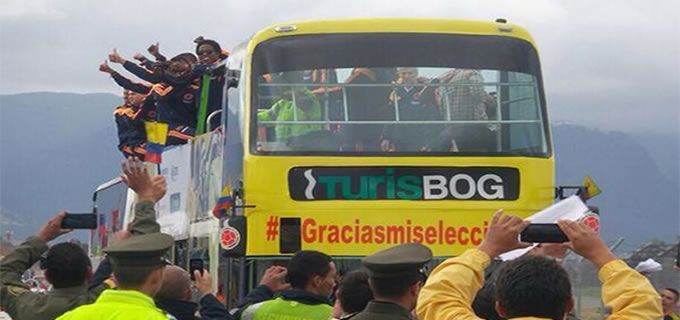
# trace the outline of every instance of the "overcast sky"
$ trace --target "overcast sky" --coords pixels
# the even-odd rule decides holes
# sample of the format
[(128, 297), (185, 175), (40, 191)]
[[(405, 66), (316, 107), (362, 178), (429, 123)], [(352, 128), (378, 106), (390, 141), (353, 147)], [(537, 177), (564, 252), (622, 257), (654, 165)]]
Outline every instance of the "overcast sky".
[(266, 1), (182, 1), (172, 0), (154, 1), (30, 0), (0, 0), (0, 94), (40, 91), (52, 91), (86, 93), (95, 92), (120, 92), (113, 82), (97, 70), (98, 65), (115, 46), (126, 58), (138, 51), (143, 51), (150, 43), (160, 41), (161, 50), (169, 55), (193, 49), (192, 39), (199, 35), (218, 40), (224, 47), (231, 48), (260, 29), (275, 23), (298, 20), (351, 17), (412, 17), (492, 20), (503, 17), (528, 29), (538, 43), (552, 121), (564, 121), (615, 130), (663, 133), (678, 132), (680, 100), (680, 1), (607, 1), (603, 4), (580, 0), (560, 1), (538, 0), (508, 1), (476, 0), (472, 1), (426, 0), (400, 2), (383, 0), (301, 1), (288, 0)]

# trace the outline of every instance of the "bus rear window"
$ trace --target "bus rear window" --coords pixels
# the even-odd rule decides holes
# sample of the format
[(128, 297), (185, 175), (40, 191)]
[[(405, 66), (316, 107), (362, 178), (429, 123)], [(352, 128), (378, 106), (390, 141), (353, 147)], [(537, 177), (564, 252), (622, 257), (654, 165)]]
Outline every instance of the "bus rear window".
[[(345, 61), (329, 53), (328, 63), (317, 68), (299, 69), (304, 63), (276, 60), (259, 59), (264, 62), (253, 80), (253, 136), (251, 150), (259, 154), (338, 155), (372, 155), (379, 156), (402, 155), (505, 155), (548, 156), (549, 149), (538, 68), (529, 61), (512, 66), (499, 63), (488, 63), (497, 69), (430, 66), (430, 63), (414, 64), (415, 60), (386, 58), (391, 66), (379, 66), (386, 62), (374, 63), (380, 67), (370, 67), (370, 62), (355, 58)], [(471, 58), (467, 62), (463, 56), (460, 63), (464, 66), (474, 66), (482, 63)], [(432, 52), (431, 55), (446, 55), (448, 52)], [(443, 65), (453, 63), (448, 61), (440, 61)]]

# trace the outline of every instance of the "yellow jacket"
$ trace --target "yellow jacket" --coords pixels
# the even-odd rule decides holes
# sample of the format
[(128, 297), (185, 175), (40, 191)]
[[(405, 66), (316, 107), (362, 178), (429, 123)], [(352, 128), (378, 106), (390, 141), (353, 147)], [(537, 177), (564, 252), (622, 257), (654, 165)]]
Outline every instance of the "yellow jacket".
[[(448, 259), (436, 267), (432, 272), (427, 282), (420, 292), (416, 309), (419, 320), (455, 319), (459, 320), (478, 319), (471, 307), (474, 298), (478, 290), (482, 287), (484, 279), (484, 270), (490, 262), (490, 257), (483, 252), (476, 249), (472, 249), (457, 257)], [(612, 313), (607, 320), (639, 320), (652, 319), (656, 320), (662, 318), (661, 302), (657, 293), (645, 277), (629, 267), (622, 260), (615, 260), (608, 263), (599, 270), (599, 278), (602, 283), (602, 298), (605, 305), (611, 307)], [(541, 319), (533, 317), (521, 317), (513, 319)]]
[(175, 319), (174, 317), (157, 308), (152, 298), (141, 292), (130, 290), (116, 290), (110, 289), (103, 292), (96, 301), (95, 303), (81, 306), (60, 316), (57, 320), (91, 320), (95, 319), (100, 320), (129, 319), (162, 320)]

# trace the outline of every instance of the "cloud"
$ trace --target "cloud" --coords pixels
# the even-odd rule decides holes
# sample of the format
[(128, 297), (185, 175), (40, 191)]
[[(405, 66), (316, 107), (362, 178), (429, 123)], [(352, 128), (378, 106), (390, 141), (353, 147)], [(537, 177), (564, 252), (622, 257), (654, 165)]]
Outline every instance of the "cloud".
[(264, 27), (275, 23), (300, 20), (354, 17), (412, 17), (491, 20), (502, 17), (527, 28), (533, 35), (539, 47), (551, 116), (555, 120), (590, 124), (608, 129), (677, 132), (680, 83), (680, 41), (677, 36), (679, 29), (680, 3), (673, 1), (621, 1), (602, 3), (580, 0), (569, 1), (545, 0), (512, 1), (490, 0), (466, 1), (424, 0), (404, 5), (384, 0), (305, 1), (299, 0), (264, 1), (204, 1), (189, 5), (186, 1), (119, 1), (114, 5), (84, 0), (3, 0), (0, 4), (0, 34), (3, 44), (0, 54), (0, 94), (31, 91), (110, 92), (116, 93), (120, 90), (105, 76), (97, 71), (97, 66), (114, 46), (128, 58), (155, 41), (160, 41), (162, 51), (171, 54), (193, 50), (192, 40), (197, 34), (216, 39), (229, 49)]
[(32, 0), (28, 1), (22, 0), (3, 0), (0, 4), (0, 20), (36, 19), (53, 19), (55, 20), (65, 18), (64, 12), (56, 5), (56, 1), (48, 0)]

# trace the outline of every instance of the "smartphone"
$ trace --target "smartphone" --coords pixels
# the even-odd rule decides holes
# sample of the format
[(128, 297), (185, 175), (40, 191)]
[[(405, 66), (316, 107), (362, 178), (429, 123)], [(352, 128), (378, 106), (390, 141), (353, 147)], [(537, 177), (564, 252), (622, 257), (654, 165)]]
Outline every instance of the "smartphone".
[(97, 229), (97, 215), (94, 213), (67, 213), (63, 220), (62, 219), (61, 228), (66, 229)]
[(190, 259), (189, 267), (190, 277), (191, 275), (191, 280), (195, 280), (194, 273), (194, 271), (198, 270), (202, 276), (203, 274), (204, 267), (204, 263), (203, 259)]
[(567, 237), (557, 224), (531, 224), (523, 230), (520, 235), (520, 239), (522, 242), (535, 243), (561, 243), (569, 241)]

